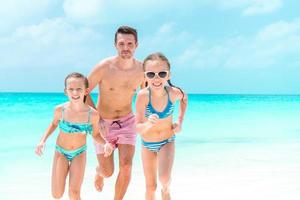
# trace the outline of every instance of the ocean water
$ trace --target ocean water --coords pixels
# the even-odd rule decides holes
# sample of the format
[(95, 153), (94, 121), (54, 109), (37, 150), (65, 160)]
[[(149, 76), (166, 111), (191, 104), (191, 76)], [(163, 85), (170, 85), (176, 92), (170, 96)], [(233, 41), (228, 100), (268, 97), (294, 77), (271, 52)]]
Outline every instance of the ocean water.
[[(294, 160), (290, 153), (296, 150), (299, 152), (300, 136), (300, 95), (205, 95), (189, 94), (188, 107), (184, 121), (182, 132), (176, 136), (176, 147), (175, 172), (191, 170), (201, 174), (201, 170), (196, 170), (205, 167), (224, 167), (225, 162), (230, 166), (234, 165), (231, 159), (225, 157), (233, 157), (237, 160), (241, 160), (241, 157), (234, 156), (234, 152), (247, 152), (244, 161), (262, 162), (275, 165), (280, 162), (300, 165), (300, 159)], [(9, 199), (16, 190), (15, 186), (30, 183), (34, 189), (36, 184), (49, 183), (55, 142), (58, 132), (53, 133), (47, 141), (45, 154), (40, 158), (34, 154), (35, 145), (37, 144), (52, 118), (55, 105), (65, 102), (67, 99), (63, 93), (0, 93), (0, 121), (2, 133), (0, 151), (0, 174), (1, 180), (8, 180), (0, 184), (0, 199)], [(91, 138), (88, 138), (88, 151), (87, 170), (94, 169), (97, 163)], [(138, 139), (134, 162), (138, 171), (142, 170), (140, 160), (140, 143)], [(266, 152), (270, 154), (268, 161), (261, 155)], [(5, 193), (10, 193), (6, 198), (1, 198)], [(178, 114), (175, 112), (174, 122)], [(250, 153), (244, 149), (252, 149)], [(28, 189), (28, 194), (33, 191)]]

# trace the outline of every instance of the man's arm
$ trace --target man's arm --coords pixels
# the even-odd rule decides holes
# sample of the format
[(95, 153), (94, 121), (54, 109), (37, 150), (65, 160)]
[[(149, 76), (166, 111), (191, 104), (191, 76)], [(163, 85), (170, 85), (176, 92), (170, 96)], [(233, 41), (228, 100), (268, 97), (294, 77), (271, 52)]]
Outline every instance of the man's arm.
[(146, 80), (143, 75), (142, 79), (142, 83), (140, 85), (140, 89), (142, 89), (146, 87)]
[(96, 107), (92, 99), (90, 93), (91, 95), (92, 90), (98, 85), (96, 84), (100, 84), (103, 77), (105, 67), (105, 63), (102, 61), (93, 68), (89, 76), (88, 75), (89, 89), (89, 94), (87, 94), (86, 99), (86, 103), (96, 109)]
[(87, 104), (92, 107), (96, 109), (96, 107), (90, 95), (91, 94), (87, 94), (86, 99), (86, 104)]
[(146, 80), (144, 74), (143, 66), (142, 62), (139, 62), (140, 67), (141, 71), (141, 75), (140, 79), (141, 79), (140, 89), (142, 89), (146, 87)]

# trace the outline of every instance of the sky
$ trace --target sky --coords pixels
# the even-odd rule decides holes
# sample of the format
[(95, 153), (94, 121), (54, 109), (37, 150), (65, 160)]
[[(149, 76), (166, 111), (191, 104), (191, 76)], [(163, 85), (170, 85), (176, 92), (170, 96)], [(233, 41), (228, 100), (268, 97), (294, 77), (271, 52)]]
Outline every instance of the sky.
[(65, 76), (71, 72), (76, 71), (88, 75), (95, 64), (105, 58), (117, 54), (114, 45), (114, 34), (117, 28), (122, 25), (130, 25), (138, 30), (139, 43), (135, 58), (142, 60), (151, 53), (160, 51), (167, 56), (171, 64), (171, 80), (173, 84), (179, 86), (189, 93), (212, 94), (300, 94), (300, 4), (298, 0), (187, 0), (183, 1), (167, 0), (151, 0), (147, 1), (133, 0), (122, 1), (118, 0), (111, 1), (99, 0), (12, 0), (8, 1), (0, 0), (0, 92), (63, 92), (63, 81)]

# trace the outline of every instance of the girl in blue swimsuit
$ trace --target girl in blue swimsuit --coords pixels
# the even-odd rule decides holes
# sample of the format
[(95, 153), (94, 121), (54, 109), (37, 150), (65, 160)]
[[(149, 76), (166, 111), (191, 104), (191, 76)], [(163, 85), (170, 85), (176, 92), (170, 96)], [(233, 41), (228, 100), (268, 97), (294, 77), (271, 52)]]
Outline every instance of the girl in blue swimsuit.
[(51, 135), (58, 126), (60, 130), (56, 142), (55, 152), (52, 171), (52, 194), (54, 198), (62, 198), (65, 188), (66, 177), (69, 173), (69, 195), (70, 199), (80, 199), (80, 191), (83, 180), (86, 162), (86, 136), (90, 133), (98, 143), (105, 144), (105, 153), (107, 157), (112, 151), (112, 146), (103, 139), (100, 134), (98, 125), (99, 119), (99, 115), (96, 110), (85, 104), (85, 96), (88, 92), (88, 79), (79, 73), (70, 73), (65, 80), (65, 94), (69, 97), (69, 102), (56, 106), (54, 113), (54, 118), (45, 132), (40, 142), (37, 146), (35, 151), (37, 155), (41, 156), (43, 152), (47, 138)]
[[(148, 87), (144, 88), (138, 93), (136, 103), (136, 128), (142, 139), (142, 160), (146, 184), (146, 199), (149, 200), (155, 199), (155, 194), (157, 182), (157, 173), (162, 187), (161, 194), (163, 200), (171, 199), (169, 188), (171, 177), (171, 170), (173, 165), (174, 155), (174, 150), (175, 134), (181, 130), (183, 119), (187, 104), (187, 95), (179, 88), (171, 84), (170, 79), (170, 65), (168, 60), (162, 53), (155, 53), (148, 56), (143, 62), (143, 66)], [(179, 114), (177, 122), (173, 123), (174, 102), (180, 100)]]

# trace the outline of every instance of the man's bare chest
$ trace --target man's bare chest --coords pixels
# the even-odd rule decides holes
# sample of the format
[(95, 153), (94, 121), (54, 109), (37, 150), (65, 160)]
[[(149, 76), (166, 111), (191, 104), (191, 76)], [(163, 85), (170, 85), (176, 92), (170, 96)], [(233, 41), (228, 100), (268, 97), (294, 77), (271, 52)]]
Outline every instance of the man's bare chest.
[(132, 90), (136, 90), (139, 86), (141, 81), (139, 77), (129, 77), (131, 76), (124, 77), (109, 75), (111, 76), (106, 76), (101, 82), (101, 86), (109, 90), (116, 90), (121, 89)]

